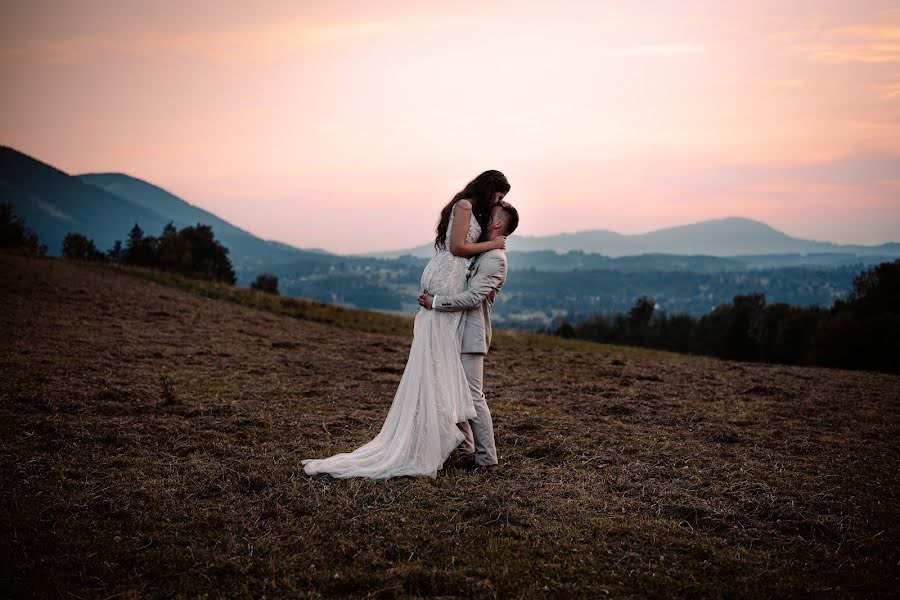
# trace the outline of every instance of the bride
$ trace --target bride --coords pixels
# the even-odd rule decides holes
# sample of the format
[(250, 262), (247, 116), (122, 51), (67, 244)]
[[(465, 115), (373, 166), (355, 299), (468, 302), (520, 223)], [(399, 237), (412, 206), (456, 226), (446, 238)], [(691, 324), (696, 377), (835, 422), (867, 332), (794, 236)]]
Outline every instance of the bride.
[[(434, 477), (449, 455), (465, 438), (457, 424), (477, 416), (459, 354), (458, 326), (465, 313), (461, 311), (445, 312), (420, 308), (414, 320), (414, 335), (407, 363), (381, 431), (370, 441), (352, 452), (339, 454), (323, 459), (303, 459), (302, 463), (307, 474), (327, 473), (338, 478), (360, 477), (379, 479), (408, 475)], [(492, 249), (505, 249), (505, 235), (486, 242), (477, 241), (489, 222), (492, 207), (505, 197), (511, 186), (500, 171), (490, 170), (479, 174), (442, 209), (435, 241), (436, 253), (425, 267), (421, 279), (421, 287), (436, 295), (452, 295), (464, 290), (467, 271), (473, 256)]]

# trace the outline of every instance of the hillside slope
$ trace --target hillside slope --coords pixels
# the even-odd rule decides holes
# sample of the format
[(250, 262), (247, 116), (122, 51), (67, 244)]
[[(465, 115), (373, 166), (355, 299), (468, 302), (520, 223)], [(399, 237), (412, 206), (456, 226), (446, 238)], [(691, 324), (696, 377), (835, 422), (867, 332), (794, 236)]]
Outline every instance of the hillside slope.
[(47, 244), (50, 254), (60, 254), (64, 237), (71, 232), (81, 233), (95, 240), (98, 248), (104, 251), (112, 248), (115, 240), (125, 240), (130, 229), (136, 221), (149, 234), (158, 235), (168, 220), (157, 211), (138, 205), (83, 181), (49, 165), (8, 147), (0, 146), (0, 202), (7, 202), (12, 205), (16, 214), (24, 219), (28, 226), (37, 232), (42, 243)]
[(302, 475), (300, 460), (354, 448), (377, 434), (405, 364), (410, 336), (369, 333), (298, 319), (194, 294), (102, 267), (0, 253), (0, 494), (4, 595), (269, 597), (442, 595), (479, 596), (692, 596), (767, 597), (826, 593), (837, 597), (897, 590), (898, 456), (900, 377), (871, 373), (752, 364), (596, 347), (541, 345), (507, 334), (486, 360), (487, 395), (494, 416), (501, 467), (471, 472), (454, 456), (434, 480), (340, 481)]

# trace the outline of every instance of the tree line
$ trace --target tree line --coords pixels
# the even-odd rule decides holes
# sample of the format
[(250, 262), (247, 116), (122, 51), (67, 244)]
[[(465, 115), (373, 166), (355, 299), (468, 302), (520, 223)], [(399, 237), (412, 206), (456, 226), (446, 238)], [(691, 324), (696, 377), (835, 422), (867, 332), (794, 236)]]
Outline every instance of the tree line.
[(129, 265), (153, 268), (178, 273), (188, 277), (223, 282), (233, 286), (237, 281), (227, 248), (215, 239), (211, 226), (200, 224), (185, 227), (179, 230), (171, 222), (164, 226), (160, 236), (146, 235), (136, 222), (129, 232), (124, 247), (118, 239), (113, 248), (104, 253), (98, 250), (92, 240), (79, 233), (70, 233), (63, 239), (62, 256), (70, 259), (108, 261)]
[(653, 298), (641, 296), (627, 313), (595, 314), (575, 324), (564, 318), (555, 319), (544, 331), (563, 337), (610, 343), (642, 346), (692, 354), (702, 354), (738, 360), (876, 370), (895, 373), (900, 372), (900, 259), (861, 271), (854, 277), (852, 290), (845, 300), (837, 299), (829, 309), (818, 306), (798, 307), (785, 303), (767, 304), (763, 293), (737, 294), (730, 304), (722, 304), (699, 318), (684, 314), (669, 315), (657, 308)]
[[(229, 255), (229, 249), (216, 239), (211, 226), (199, 223), (178, 230), (171, 221), (163, 229), (159, 236), (146, 235), (136, 222), (128, 233), (125, 245), (118, 239), (113, 248), (104, 252), (98, 249), (94, 241), (80, 233), (72, 232), (66, 235), (62, 243), (61, 255), (66, 258), (87, 261), (98, 261), (152, 268), (173, 272), (192, 278), (222, 282), (231, 285), (236, 285), (236, 276)], [(37, 255), (46, 255), (47, 247), (39, 243), (37, 235), (14, 213), (11, 204), (0, 204), (0, 247), (19, 248)], [(266, 273), (258, 276), (250, 287), (270, 293), (278, 294), (278, 281), (276, 276)]]

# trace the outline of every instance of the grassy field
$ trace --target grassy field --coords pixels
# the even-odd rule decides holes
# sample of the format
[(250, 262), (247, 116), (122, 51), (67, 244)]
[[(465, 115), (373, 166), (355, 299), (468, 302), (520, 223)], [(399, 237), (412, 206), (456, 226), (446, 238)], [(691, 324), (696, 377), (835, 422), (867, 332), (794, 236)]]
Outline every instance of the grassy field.
[(453, 456), (437, 478), (403, 478), (381, 482), (304, 476), (299, 460), (352, 449), (377, 434), (403, 370), (411, 337), (411, 320), (266, 295), (144, 271), (0, 254), (0, 489), (3, 596), (17, 597), (107, 598), (180, 597), (673, 597), (889, 596), (898, 589), (898, 496), (900, 377), (885, 374), (734, 362), (501, 332), (486, 360), (486, 393), (493, 413), (501, 467), (470, 471), (462, 457)]

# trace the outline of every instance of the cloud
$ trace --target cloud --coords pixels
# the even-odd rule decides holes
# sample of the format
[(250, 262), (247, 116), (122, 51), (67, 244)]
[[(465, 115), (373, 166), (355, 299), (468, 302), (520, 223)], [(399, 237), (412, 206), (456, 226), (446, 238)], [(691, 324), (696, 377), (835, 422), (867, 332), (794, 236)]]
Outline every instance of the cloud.
[(816, 162), (772, 165), (728, 164), (692, 171), (685, 170), (672, 173), (660, 173), (646, 177), (664, 184), (695, 189), (706, 187), (712, 188), (747, 189), (774, 184), (792, 186), (802, 184), (863, 189), (887, 184), (895, 180), (900, 172), (900, 155), (889, 153), (878, 153), (872, 152), (846, 155), (835, 159)]
[(889, 100), (900, 98), (900, 82), (890, 83), (881, 87), (882, 95), (880, 96), (884, 99)]
[(900, 24), (885, 24), (881, 25), (862, 25), (820, 28), (789, 32), (782, 32), (772, 37), (790, 40), (788, 48), (810, 61), (828, 63), (900, 63)]
[(243, 62), (269, 58), (297, 48), (348, 43), (388, 34), (403, 28), (404, 24), (398, 21), (371, 20), (362, 21), (310, 23), (306, 22), (279, 23), (252, 28), (178, 35), (154, 30), (129, 34), (85, 35), (56, 39), (34, 37), (24, 40), (19, 46), (0, 49), (0, 63), (30, 59), (48, 63), (71, 63), (102, 54), (112, 53), (130, 55), (180, 55), (225, 62)]
[(774, 88), (784, 89), (799, 88), (804, 86), (806, 82), (801, 79), (776, 79), (774, 80), (767, 80), (765, 84)]
[(689, 54), (695, 54), (705, 52), (707, 48), (705, 45), (693, 43), (685, 43), (681, 44), (644, 45), (630, 48), (624, 51), (623, 54), (630, 55), (647, 55), (670, 56)]

